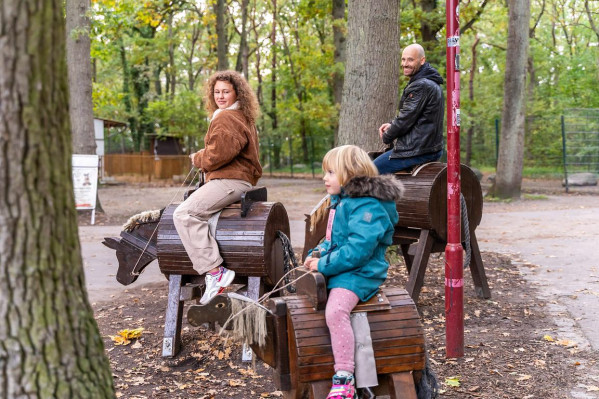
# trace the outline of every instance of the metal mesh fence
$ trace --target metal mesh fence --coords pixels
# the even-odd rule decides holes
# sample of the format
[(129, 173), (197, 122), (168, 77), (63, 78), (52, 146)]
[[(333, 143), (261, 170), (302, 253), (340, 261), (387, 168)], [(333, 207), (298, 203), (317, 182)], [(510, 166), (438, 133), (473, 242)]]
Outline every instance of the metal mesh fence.
[(263, 166), (263, 174), (271, 176), (300, 176), (315, 177), (322, 172), (321, 162), (324, 156), (334, 145), (334, 137), (315, 137), (309, 136), (303, 139), (287, 136), (265, 136), (260, 138), (260, 152), (261, 162)]
[(590, 172), (595, 173), (599, 172), (599, 109), (569, 109), (564, 115), (562, 119), (563, 128), (564, 152), (564, 162), (567, 173), (584, 172)]

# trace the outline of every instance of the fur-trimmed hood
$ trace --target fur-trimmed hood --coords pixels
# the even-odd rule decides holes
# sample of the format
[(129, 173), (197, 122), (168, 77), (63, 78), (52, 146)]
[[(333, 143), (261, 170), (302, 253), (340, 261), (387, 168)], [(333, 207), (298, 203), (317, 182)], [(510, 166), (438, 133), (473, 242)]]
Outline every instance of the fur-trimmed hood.
[(387, 175), (383, 175), (371, 177), (363, 176), (357, 176), (349, 180), (343, 187), (343, 192), (350, 197), (373, 197), (383, 201), (396, 201), (400, 199), (404, 191), (404, 187), (402, 183), (394, 177), (394, 175), (389, 174)]

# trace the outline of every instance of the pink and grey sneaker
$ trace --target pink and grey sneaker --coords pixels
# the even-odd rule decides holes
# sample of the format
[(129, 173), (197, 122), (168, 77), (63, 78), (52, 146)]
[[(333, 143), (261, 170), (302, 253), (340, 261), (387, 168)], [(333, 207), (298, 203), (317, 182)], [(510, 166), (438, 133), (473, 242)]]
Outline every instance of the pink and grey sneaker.
[(204, 305), (210, 302), (216, 295), (220, 294), (224, 291), (225, 287), (229, 286), (233, 280), (235, 276), (235, 272), (220, 266), (220, 270), (217, 274), (213, 274), (209, 272), (205, 276), (205, 291), (203, 295), (200, 300), (200, 304)]
[(332, 379), (332, 387), (326, 399), (357, 399), (357, 395), (355, 387), (355, 380), (353, 375), (345, 376), (339, 376), (335, 374)]

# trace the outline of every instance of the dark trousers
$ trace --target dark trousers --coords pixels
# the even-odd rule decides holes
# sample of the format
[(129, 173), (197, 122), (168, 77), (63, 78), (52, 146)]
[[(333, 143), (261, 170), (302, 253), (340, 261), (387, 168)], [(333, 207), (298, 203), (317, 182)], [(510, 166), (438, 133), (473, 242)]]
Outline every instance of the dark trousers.
[(414, 157), (404, 158), (390, 158), (394, 151), (391, 150), (384, 153), (375, 159), (374, 163), (380, 174), (389, 174), (404, 170), (412, 167), (418, 165), (429, 162), (434, 162), (439, 160), (443, 154), (443, 150), (438, 152), (419, 155)]

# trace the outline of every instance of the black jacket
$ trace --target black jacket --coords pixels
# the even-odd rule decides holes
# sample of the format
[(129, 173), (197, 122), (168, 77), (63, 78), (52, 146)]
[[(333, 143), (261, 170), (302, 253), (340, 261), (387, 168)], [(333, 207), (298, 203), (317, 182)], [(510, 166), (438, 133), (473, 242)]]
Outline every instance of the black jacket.
[(383, 142), (388, 145), (397, 138), (391, 158), (405, 158), (437, 152), (443, 149), (443, 135), (444, 101), (442, 90), (439, 84), (443, 84), (443, 79), (435, 68), (426, 62), (410, 80), (403, 92), (399, 106), (399, 115), (392, 121), (390, 126), (383, 136)]

